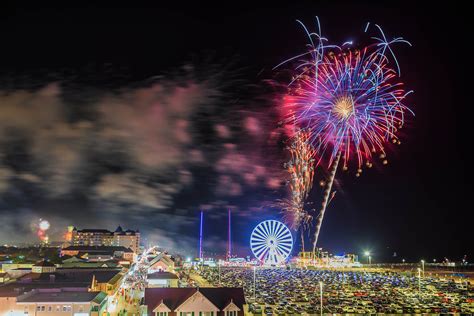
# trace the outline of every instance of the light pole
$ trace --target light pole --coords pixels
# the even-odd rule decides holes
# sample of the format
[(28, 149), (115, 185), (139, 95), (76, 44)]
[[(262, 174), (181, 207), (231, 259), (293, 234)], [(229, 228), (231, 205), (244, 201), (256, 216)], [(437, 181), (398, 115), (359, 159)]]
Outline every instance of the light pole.
[(342, 266), (343, 276), (343, 287), (345, 284), (345, 268), (346, 267)]
[(219, 283), (219, 287), (221, 287), (221, 265), (219, 260), (218, 263), (218, 269)]
[(419, 268), (417, 268), (418, 274), (418, 284), (419, 292), (421, 292), (421, 269)]
[(364, 252), (365, 256), (369, 257), (368, 258), (368, 264), (371, 265), (371, 253), (369, 251), (366, 251)]
[(425, 261), (423, 260), (421, 260), (422, 268), (422, 273), (423, 279), (425, 276), (425, 266), (424, 268)]
[(320, 288), (320, 315), (323, 315), (323, 282), (321, 281), (319, 282)]
[(256, 300), (256, 266), (254, 266), (253, 269), (253, 273), (254, 289), (254, 303)]

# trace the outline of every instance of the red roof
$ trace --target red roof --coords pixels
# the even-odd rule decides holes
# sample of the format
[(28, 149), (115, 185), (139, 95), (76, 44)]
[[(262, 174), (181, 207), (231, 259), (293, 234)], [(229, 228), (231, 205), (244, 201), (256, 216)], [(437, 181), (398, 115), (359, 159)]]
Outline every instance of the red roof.
[(145, 294), (144, 301), (148, 308), (148, 314), (151, 315), (154, 308), (162, 302), (173, 311), (195, 293), (199, 291), (212, 303), (221, 310), (225, 308), (231, 301), (239, 308), (243, 311), (243, 305), (246, 304), (243, 289), (241, 288), (145, 288)]

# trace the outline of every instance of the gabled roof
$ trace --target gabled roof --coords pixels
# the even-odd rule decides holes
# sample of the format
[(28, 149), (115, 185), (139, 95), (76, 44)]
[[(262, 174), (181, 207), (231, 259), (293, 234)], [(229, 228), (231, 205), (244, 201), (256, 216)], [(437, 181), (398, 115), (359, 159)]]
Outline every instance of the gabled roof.
[(193, 295), (196, 291), (196, 288), (145, 288), (144, 302), (148, 307), (149, 314), (157, 306), (163, 302), (165, 305), (173, 311), (187, 299)]
[(199, 288), (199, 291), (221, 310), (228, 306), (231, 301), (240, 309), (243, 310), (243, 305), (246, 304), (244, 295), (243, 288)]
[(149, 262), (149, 266), (151, 266), (156, 263), (160, 261), (160, 260), (164, 262), (167, 265), (173, 265), (174, 263), (174, 261), (168, 256), (163, 253), (161, 253), (155, 257)]
[(151, 311), (155, 313), (158, 312), (171, 312), (171, 309), (167, 306), (166, 305), (163, 301), (163, 300)]
[(234, 304), (241, 310), (243, 310), (243, 305), (246, 304), (243, 289), (241, 288), (163, 288), (146, 288), (145, 291), (144, 301), (148, 308), (149, 315), (152, 315), (152, 310), (162, 303), (163, 303), (173, 311), (198, 291), (220, 310), (222, 310), (232, 302)]
[(197, 289), (196, 290), (196, 291), (187, 299), (178, 306), (175, 311), (179, 312), (184, 311), (189, 311), (190, 309), (194, 309), (194, 305), (195, 301), (200, 300), (199, 306), (200, 305), (203, 309), (204, 307), (203, 311), (210, 311), (217, 310), (221, 310), (214, 304)]
[(63, 263), (64, 266), (64, 263), (73, 263), (82, 262), (86, 262), (86, 261), (75, 256), (73, 256), (67, 259), (65, 259), (62, 261)]

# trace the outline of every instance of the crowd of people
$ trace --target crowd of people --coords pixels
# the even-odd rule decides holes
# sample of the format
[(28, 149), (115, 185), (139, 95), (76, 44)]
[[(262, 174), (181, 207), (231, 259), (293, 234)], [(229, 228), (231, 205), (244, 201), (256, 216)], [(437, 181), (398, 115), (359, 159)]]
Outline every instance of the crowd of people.
[(200, 271), (201, 276), (215, 286), (243, 287), (250, 310), (253, 314), (271, 314), (275, 315), (302, 314), (320, 314), (321, 305), (325, 313), (474, 313), (474, 289), (468, 281), (455, 281), (450, 279), (436, 278), (429, 276), (419, 278), (417, 274), (383, 271), (371, 271), (359, 270), (345, 271), (273, 268), (256, 267), (255, 271), (251, 268), (207, 268)]

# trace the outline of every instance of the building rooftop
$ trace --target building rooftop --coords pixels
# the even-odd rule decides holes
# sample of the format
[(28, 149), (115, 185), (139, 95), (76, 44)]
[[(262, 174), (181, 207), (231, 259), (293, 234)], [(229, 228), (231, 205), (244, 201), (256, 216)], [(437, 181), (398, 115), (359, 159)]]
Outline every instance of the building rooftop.
[(55, 267), (55, 264), (51, 263), (50, 261), (44, 260), (39, 262), (38, 262), (33, 265), (33, 266), (42, 267)]
[(147, 278), (150, 279), (178, 279), (178, 276), (172, 273), (168, 272), (154, 272), (156, 273), (148, 274)]
[(19, 283), (41, 282), (58, 283), (70, 283), (68, 282), (90, 284), (94, 277), (98, 282), (103, 283), (107, 282), (112, 283), (116, 276), (120, 277), (121, 269), (97, 268), (81, 268), (77, 269), (59, 268), (53, 273), (29, 273), (17, 279)]
[(82, 230), (77, 230), (78, 233), (103, 233), (107, 234), (107, 233), (111, 234), (112, 232), (108, 231), (110, 230), (104, 229), (80, 229)]
[(83, 229), (77, 230), (75, 227), (75, 231), (78, 233), (90, 233), (107, 234), (114, 235), (114, 232), (117, 236), (117, 234), (122, 235), (128, 234), (129, 235), (134, 235), (140, 232), (137, 230), (129, 230), (131, 229), (123, 230), (124, 229), (120, 226), (119, 225), (115, 231), (113, 231), (113, 232), (107, 229)]
[(134, 252), (131, 249), (123, 246), (95, 246), (79, 245), (75, 245), (73, 246), (69, 246), (65, 248), (62, 249), (62, 251), (75, 251), (86, 252), (90, 254), (95, 253), (119, 252), (123, 252), (128, 253)]
[(20, 303), (47, 302), (70, 302), (77, 303), (84, 302), (89, 302), (93, 301), (99, 304), (106, 298), (106, 294), (102, 292), (73, 291), (55, 290), (39, 290), (23, 297), (18, 297), (17, 301)]
[(162, 261), (167, 265), (173, 265), (174, 263), (173, 259), (172, 259), (167, 255), (163, 253), (160, 253), (149, 262), (150, 267), (151, 266), (157, 262)]
[(195, 293), (198, 291), (218, 308), (221, 310), (227, 306), (231, 301), (239, 308), (243, 311), (243, 305), (246, 304), (244, 295), (243, 288), (146, 288), (145, 291), (144, 301), (148, 308), (148, 314), (151, 315), (151, 311), (162, 302), (173, 311)]
[(36, 289), (62, 289), (66, 288), (79, 291), (83, 290), (87, 291), (90, 285), (86, 283), (60, 283), (62, 284), (45, 282), (26, 283), (22, 283), (14, 282), (0, 286), (0, 297), (15, 297), (19, 296)]

